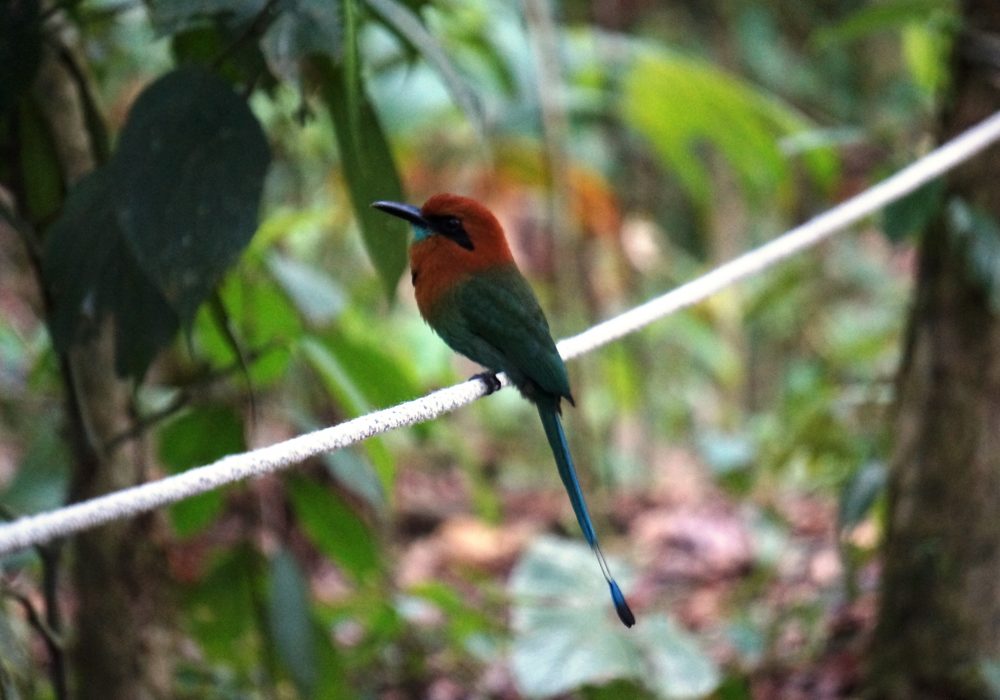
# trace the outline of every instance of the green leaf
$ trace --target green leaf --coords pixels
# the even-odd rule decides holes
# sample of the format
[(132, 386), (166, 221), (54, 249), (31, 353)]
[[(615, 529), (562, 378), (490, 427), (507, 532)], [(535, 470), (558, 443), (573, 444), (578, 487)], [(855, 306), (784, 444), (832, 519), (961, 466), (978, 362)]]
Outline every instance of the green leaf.
[(241, 662), (244, 666), (259, 662), (259, 656), (245, 639), (257, 617), (254, 588), (257, 573), (262, 567), (261, 556), (252, 546), (242, 544), (224, 551), (213, 561), (207, 574), (192, 587), (181, 589), (188, 595), (185, 601), (186, 621), (193, 636), (207, 657), (230, 665)]
[(182, 68), (160, 78), (140, 95), (125, 124), (113, 162), (117, 220), (141, 268), (153, 280), (186, 326), (192, 323), (195, 312), (249, 242), (255, 230), (264, 177), (270, 158), (268, 144), (259, 124), (245, 102), (222, 79), (202, 69)]
[(330, 634), (318, 621), (314, 621), (314, 636), (320, 641), (315, 646), (317, 653), (317, 661), (319, 672), (315, 689), (310, 700), (356, 700), (357, 695), (348, 679), (350, 678), (344, 662), (338, 652), (338, 648), (332, 644), (324, 641)]
[[(365, 382), (374, 378), (364, 373), (357, 374), (351, 363), (366, 362), (364, 357), (350, 357), (347, 365), (341, 362), (341, 357), (313, 338), (305, 337), (300, 344), (305, 359), (320, 377), (326, 390), (348, 416), (355, 417), (368, 413), (373, 407), (369, 397), (371, 393), (380, 394), (386, 390), (381, 378), (375, 378), (374, 384)], [(364, 446), (376, 469), (383, 488), (386, 493), (391, 493), (395, 474), (394, 461), (383, 440), (376, 437), (365, 441)], [(392, 381), (385, 383), (391, 387)]]
[[(80, 180), (69, 193), (61, 215), (48, 232), (43, 257), (43, 270), (47, 285), (53, 297), (54, 307), (49, 322), (54, 344), (57, 350), (64, 354), (83, 333), (85, 301), (90, 308), (95, 305), (96, 291), (103, 279), (110, 276), (109, 268), (117, 266), (109, 260), (121, 236), (110, 197), (110, 174), (108, 168), (98, 168)], [(100, 319), (100, 309), (88, 310), (87, 316), (93, 327)]]
[[(234, 328), (248, 347), (255, 350), (267, 347), (268, 351), (250, 365), (250, 378), (255, 387), (285, 380), (288, 363), (291, 357), (291, 346), (303, 332), (302, 322), (286, 295), (267, 278), (250, 270), (228, 278), (221, 287), (222, 300)], [(197, 317), (193, 334), (193, 344), (200, 355), (216, 365), (228, 365), (238, 360), (226, 335), (219, 326), (217, 315), (212, 309), (203, 306)]]
[(175, 532), (180, 539), (190, 537), (202, 531), (216, 520), (223, 507), (224, 499), (222, 492), (218, 490), (214, 490), (205, 493), (189, 497), (170, 506), (170, 518)]
[(20, 100), (17, 123), (18, 127), (16, 139), (19, 149), (20, 177), (25, 196), (25, 207), (29, 220), (33, 222), (46, 221), (56, 214), (64, 196), (62, 169), (50, 130), (32, 98)]
[(637, 366), (634, 354), (630, 352), (628, 346), (619, 343), (608, 347), (600, 356), (600, 360), (604, 374), (605, 385), (613, 389), (616, 406), (610, 410), (639, 410), (642, 395), (643, 383), (646, 379), (643, 375), (642, 369)]
[(267, 259), (268, 270), (308, 323), (315, 325), (326, 325), (335, 319), (343, 309), (346, 302), (344, 292), (331, 276), (321, 269), (273, 252)]
[(131, 249), (122, 237), (118, 237), (102, 273), (98, 293), (98, 309), (108, 309), (115, 317), (115, 353), (116, 371), (121, 376), (141, 378), (160, 351), (171, 343), (180, 327), (180, 320), (161, 292), (139, 266)]
[(365, 459), (352, 448), (345, 448), (334, 452), (323, 454), (322, 459), (332, 477), (343, 487), (356, 497), (362, 500), (377, 514), (384, 515), (387, 506), (386, 493), (381, 481), (369, 461)]
[(408, 591), (408, 595), (416, 597), (433, 604), (445, 614), (448, 628), (454, 642), (468, 646), (482, 640), (483, 635), (490, 635), (493, 630), (495, 623), (488, 613), (482, 609), (478, 601), (471, 600), (449, 585), (439, 581), (429, 581), (415, 586)]
[(653, 616), (645, 624), (637, 625), (635, 632), (638, 644), (643, 647), (645, 657), (652, 672), (642, 681), (661, 698), (702, 698), (712, 693), (721, 681), (720, 672), (714, 663), (701, 648), (695, 637), (667, 617)]
[(912, 23), (925, 23), (943, 12), (950, 14), (954, 13), (952, 5), (948, 0), (882, 0), (881, 2), (868, 4), (853, 12), (841, 21), (820, 28), (812, 38), (813, 43), (822, 48), (832, 44), (853, 41), (875, 33), (900, 29)]
[(864, 519), (879, 496), (884, 492), (888, 477), (888, 471), (883, 463), (876, 461), (871, 461), (864, 464), (854, 472), (844, 487), (840, 496), (838, 521), (840, 529), (848, 529), (858, 524)]
[(18, 514), (29, 514), (54, 509), (65, 504), (69, 488), (72, 459), (63, 440), (54, 439), (53, 435), (59, 430), (56, 419), (42, 419), (31, 435), (27, 450), (21, 459), (15, 476), (0, 495), (0, 503)]
[[(589, 548), (581, 544), (544, 537), (535, 542), (518, 563), (511, 575), (510, 589), (513, 600), (512, 622), (514, 630), (511, 664), (516, 684), (523, 695), (546, 696), (561, 694), (585, 685), (604, 684), (617, 679), (633, 679), (663, 698), (687, 698), (702, 697), (712, 692), (720, 681), (719, 671), (694, 638), (668, 618), (658, 615), (640, 615), (636, 626), (631, 630), (624, 628), (614, 616), (607, 589)], [(612, 562), (611, 569), (620, 573), (622, 567)], [(619, 576), (619, 583), (627, 583), (629, 578)]]
[(931, 220), (940, 210), (944, 200), (945, 184), (943, 179), (937, 178), (902, 198), (890, 203), (885, 209), (883, 215), (883, 231), (891, 241), (898, 242), (909, 236), (920, 233), (924, 230)]
[[(707, 145), (717, 150), (734, 170), (749, 195), (772, 196), (779, 187), (788, 183), (790, 170), (787, 156), (779, 146), (781, 137), (813, 129), (809, 122), (785, 105), (707, 63), (677, 54), (647, 49), (639, 53), (625, 77), (621, 108), (625, 122), (645, 137), (661, 160), (693, 199), (704, 207), (711, 203), (712, 191), (709, 163), (702, 149)], [(829, 177), (829, 164), (822, 151), (816, 151), (817, 158), (805, 160), (817, 177)]]
[(751, 681), (750, 676), (743, 672), (736, 672), (735, 674), (727, 675), (723, 680), (713, 696), (713, 700), (753, 700), (753, 685)]
[(309, 698), (319, 678), (320, 670), (317, 665), (318, 641), (310, 614), (308, 587), (302, 572), (292, 555), (284, 548), (272, 558), (270, 570), (270, 593), (268, 601), (268, 618), (271, 637), (279, 657), (288, 670), (300, 693)]
[(413, 398), (421, 390), (418, 383), (406, 362), (406, 358), (396, 357), (385, 350), (376, 335), (365, 336), (358, 332), (349, 332), (345, 329), (335, 329), (323, 335), (324, 346), (336, 359), (339, 364), (359, 389), (365, 403), (370, 407), (387, 407)]
[(978, 283), (989, 296), (991, 306), (995, 311), (1000, 312), (1000, 225), (991, 213), (956, 196), (947, 204), (946, 217), (949, 228), (955, 236), (964, 246), (967, 269), (972, 280)]
[(391, 300), (407, 263), (408, 226), (403, 222), (383, 215), (371, 207), (371, 202), (382, 199), (400, 201), (404, 199), (399, 173), (377, 115), (362, 87), (352, 88), (354, 82), (348, 80), (348, 71), (326, 59), (317, 59), (316, 66), (321, 79), (324, 99), (332, 117), (341, 160), (341, 167), (354, 211), (367, 252), (382, 282), (386, 297)]
[(305, 337), (300, 344), (306, 360), (321, 378), (328, 393), (347, 415), (354, 417), (370, 412), (371, 408), (362, 388), (327, 347), (311, 337)]
[(946, 85), (950, 76), (951, 64), (950, 58), (953, 39), (953, 32), (942, 26), (943, 22), (913, 22), (905, 27), (902, 34), (903, 55), (915, 84), (921, 88), (931, 98)]
[[(158, 434), (158, 454), (160, 461), (175, 473), (194, 467), (210, 463), (224, 456), (246, 450), (243, 421), (230, 407), (220, 406), (194, 408), (161, 428)], [(216, 518), (224, 503), (223, 490), (213, 490), (174, 504), (170, 509), (171, 519), (178, 535), (185, 538), (202, 530)]]
[[(615, 618), (607, 587), (589, 548), (577, 543), (543, 537), (536, 541), (517, 564), (510, 578), (510, 592), (513, 599), (512, 622), (514, 637), (511, 653), (511, 668), (519, 691), (526, 696), (546, 696), (559, 694), (587, 684), (601, 684), (617, 678), (640, 677), (644, 669), (629, 631)], [(613, 570), (620, 573), (622, 567), (612, 564)]]
[(52, 294), (54, 307), (49, 321), (54, 345), (61, 352), (67, 352), (74, 343), (94, 331), (102, 320), (109, 314), (115, 318), (115, 360), (118, 373), (124, 376), (141, 377), (157, 353), (172, 340), (179, 327), (179, 320), (159, 291), (139, 267), (124, 239), (115, 214), (115, 205), (112, 197), (113, 173), (108, 167), (100, 167), (80, 180), (70, 192), (60, 216), (48, 232), (43, 259), (44, 276)]
[(175, 473), (193, 467), (209, 463), (230, 454), (246, 451), (243, 420), (230, 406), (209, 406), (192, 409), (161, 428), (158, 435), (158, 458)]
[(378, 541), (375, 532), (341, 498), (322, 485), (303, 477), (291, 477), (286, 482), (286, 488), (299, 524), (310, 540), (325, 556), (341, 565), (357, 582), (361, 582), (378, 573), (380, 566)]

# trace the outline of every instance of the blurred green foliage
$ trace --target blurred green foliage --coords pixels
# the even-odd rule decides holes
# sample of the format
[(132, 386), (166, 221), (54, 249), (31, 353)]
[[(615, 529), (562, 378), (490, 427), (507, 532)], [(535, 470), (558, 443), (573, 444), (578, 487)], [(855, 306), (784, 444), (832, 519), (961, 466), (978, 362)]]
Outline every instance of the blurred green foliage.
[[(405, 400), (468, 372), (417, 318), (404, 286), (406, 231), (368, 207), (373, 199), (420, 199), (443, 188), (471, 192), (499, 208), (561, 334), (681, 282), (870, 182), (917, 152), (942, 82), (953, 13), (948, 3), (762, 0), (704, 3), (596, 3), (575, 0), (555, 6), (557, 44), (546, 48), (563, 73), (562, 84), (538, 86), (531, 27), (515, 2), (441, 0), (284, 0), (121, 3), (68, 2), (60, 12), (77, 28), (94, 87), (94, 143), (115, 142), (102, 165), (67, 191), (29, 89), (46, 25), (33, 2), (8, 4), (0, 13), (28, 8), (0, 29), (0, 146), (21, 156), (0, 162), (0, 184), (24, 198), (1, 204), (4, 220), (41, 251), (43, 281), (56, 302), (48, 318), (31, 296), (30, 267), (15, 236), (0, 237), (0, 303), (16, 312), (0, 316), (0, 501), (12, 514), (52, 508), (66, 499), (72, 459), (52, 416), (61, 401), (57, 358), (106, 315), (115, 318), (120, 372), (135, 379), (135, 418), (155, 440), (159, 467), (184, 470), (256, 444)], [(392, 689), (421, 694), (440, 676), (470, 686), (504, 653), (517, 691), (535, 697), (580, 691), (583, 697), (751, 697), (746, 678), (776, 644), (778, 622), (752, 600), (774, 579), (792, 530), (775, 505), (790, 491), (839, 499), (843, 532), (870, 521), (884, 482), (884, 414), (902, 330), (906, 270), (886, 271), (902, 255), (871, 233), (835, 242), (574, 365), (580, 408), (570, 427), (582, 466), (628, 495), (658, 484), (664, 449), (675, 445), (704, 468), (715, 488), (747, 505), (755, 568), (723, 622), (737, 661), (725, 667), (654, 598), (641, 608), (638, 628), (626, 633), (611, 617), (589, 554), (564, 539), (538, 538), (521, 555), (506, 586), (476, 570), (407, 585), (395, 575), (414, 536), (395, 517), (402, 471), (439, 474), (441, 461), (461, 468), (482, 518), (500, 520), (507, 494), (558, 486), (529, 408), (510, 391), (432, 425), (372, 440), (281, 479), (214, 492), (171, 508), (181, 625), (197, 652), (178, 663), (178, 697), (375, 697)], [(28, 687), (31, 631), (14, 616), (0, 616), (0, 688)], [(970, 235), (970, 264), (996, 272), (995, 226), (968, 204), (950, 203), (949, 222)], [(940, 197), (920, 194), (886, 211), (885, 232), (899, 243), (941, 212)], [(554, 259), (543, 202), (558, 178), (568, 181), (571, 260)], [(552, 171), (541, 132), (541, 100), (551, 100), (566, 122), (567, 172)], [(25, 555), (0, 563), (6, 575), (37, 576), (39, 564)], [(815, 633), (823, 600), (794, 612)], [(611, 512), (610, 498), (596, 497), (595, 510)], [(259, 407), (252, 421), (247, 381)]]

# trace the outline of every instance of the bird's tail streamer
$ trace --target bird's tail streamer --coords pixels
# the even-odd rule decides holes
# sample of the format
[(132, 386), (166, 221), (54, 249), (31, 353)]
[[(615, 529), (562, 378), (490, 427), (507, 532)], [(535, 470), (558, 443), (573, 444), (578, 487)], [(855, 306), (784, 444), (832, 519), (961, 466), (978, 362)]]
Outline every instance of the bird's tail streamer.
[(585, 538), (595, 554), (605, 579), (609, 586), (612, 599), (617, 613), (622, 623), (629, 627), (635, 623), (635, 619), (619, 586), (611, 574), (607, 563), (599, 545), (597, 537), (579, 482), (558, 411), (546, 406), (539, 406), (538, 411), (549, 443), (555, 458), (560, 476), (568, 494), (575, 514)]

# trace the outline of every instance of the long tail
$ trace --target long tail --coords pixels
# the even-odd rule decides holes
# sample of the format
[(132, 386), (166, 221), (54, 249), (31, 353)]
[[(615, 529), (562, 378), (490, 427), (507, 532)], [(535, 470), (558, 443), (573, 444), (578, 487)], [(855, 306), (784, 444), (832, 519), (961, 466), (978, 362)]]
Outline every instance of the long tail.
[(558, 412), (552, 407), (539, 405), (538, 410), (547, 438), (556, 461), (559, 473), (584, 536), (594, 552), (609, 588), (616, 611), (623, 624), (630, 628), (635, 622), (635, 618), (626, 601), (616, 581), (612, 576), (599, 544), (577, 476), (575, 468)]

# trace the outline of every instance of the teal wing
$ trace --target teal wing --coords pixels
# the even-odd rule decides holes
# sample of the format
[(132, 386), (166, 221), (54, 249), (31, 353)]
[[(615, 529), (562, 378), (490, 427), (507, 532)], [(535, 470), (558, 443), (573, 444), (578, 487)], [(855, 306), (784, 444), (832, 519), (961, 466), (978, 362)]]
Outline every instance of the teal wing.
[(456, 350), (492, 370), (506, 372), (517, 386), (530, 395), (533, 385), (547, 394), (567, 398), (571, 396), (567, 371), (552, 339), (547, 321), (532, 290), (519, 271), (512, 267), (486, 272), (462, 282), (453, 292), (455, 297), (441, 307), (447, 311), (436, 315), (433, 324), (438, 333)]

